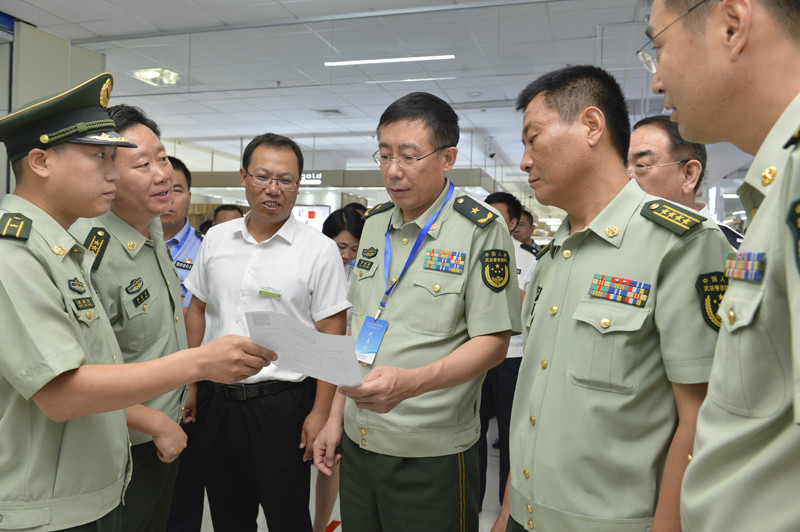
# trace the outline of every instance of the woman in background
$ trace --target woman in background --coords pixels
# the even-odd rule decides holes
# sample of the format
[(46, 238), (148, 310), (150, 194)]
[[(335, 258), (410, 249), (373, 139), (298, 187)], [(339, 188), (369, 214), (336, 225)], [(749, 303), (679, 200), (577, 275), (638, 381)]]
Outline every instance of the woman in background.
[[(323, 224), (322, 232), (336, 243), (340, 251), (348, 285), (351, 281), (364, 221), (361, 213), (350, 204), (331, 213)], [(325, 532), (338, 494), (339, 480), (339, 468), (338, 463), (333, 469), (333, 474), (329, 477), (318, 473), (316, 484), (315, 515), (313, 526), (313, 532)], [(352, 306), (347, 312), (347, 330), (349, 335), (353, 311)]]

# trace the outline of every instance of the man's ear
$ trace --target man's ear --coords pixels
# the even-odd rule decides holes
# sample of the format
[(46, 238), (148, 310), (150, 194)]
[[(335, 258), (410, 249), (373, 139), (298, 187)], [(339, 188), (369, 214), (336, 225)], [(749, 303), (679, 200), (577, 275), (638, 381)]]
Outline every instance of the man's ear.
[(750, 0), (724, 0), (719, 8), (722, 16), (722, 26), (719, 30), (724, 31), (725, 44), (729, 51), (730, 59), (735, 60), (742, 52), (749, 40), (752, 27), (753, 6)]
[(27, 156), (23, 159), (22, 163), (26, 168), (26, 172), (45, 179), (49, 177), (51, 172), (49, 165), (49, 159), (56, 154), (51, 150), (46, 150), (35, 148), (30, 150)]
[(580, 117), (581, 123), (586, 129), (587, 139), (591, 147), (595, 147), (599, 142), (606, 130), (606, 123), (604, 114), (596, 107), (590, 106), (583, 110)]
[(694, 194), (694, 191), (702, 170), (702, 166), (700, 162), (696, 160), (691, 160), (684, 164), (683, 175), (682, 190), (684, 194)]

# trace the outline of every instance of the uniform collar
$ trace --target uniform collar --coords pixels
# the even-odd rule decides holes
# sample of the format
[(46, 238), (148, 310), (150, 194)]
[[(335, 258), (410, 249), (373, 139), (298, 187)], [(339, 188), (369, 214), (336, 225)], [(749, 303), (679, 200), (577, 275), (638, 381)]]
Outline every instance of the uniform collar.
[(123, 220), (113, 211), (109, 211), (97, 218), (97, 219), (123, 247), (131, 257), (135, 257), (141, 249), (147, 246), (153, 247), (158, 240), (163, 240), (163, 232), (159, 217), (152, 219), (148, 224), (148, 232), (151, 237), (147, 238)]
[[(425, 212), (415, 219), (407, 223), (412, 223), (417, 225), (421, 229), (429, 219), (439, 208), (444, 202), (450, 182), (446, 177), (444, 185), (444, 188), (436, 200)], [(404, 226), (402, 209), (396, 205), (392, 211), (392, 229), (399, 230)], [(445, 208), (429, 231), (429, 236), (436, 238), (441, 228), (442, 222), (446, 208)], [(456, 195), (455, 190), (451, 202), (455, 199)]]
[[(787, 179), (791, 176), (781, 175), (785, 167), (775, 167), (778, 162), (785, 160), (788, 152), (791, 148), (783, 148), (784, 144), (796, 131), (800, 122), (800, 94), (798, 94), (784, 111), (775, 123), (759, 149), (745, 177), (744, 182), (737, 191), (750, 219), (768, 192), (775, 187), (774, 180)], [(769, 168), (774, 168), (777, 173), (773, 180), (762, 177)]]
[[(591, 221), (587, 228), (575, 234), (585, 234), (589, 230), (602, 240), (614, 246), (619, 248), (630, 220), (636, 213), (636, 209), (631, 209), (631, 205), (636, 206), (640, 204), (647, 194), (639, 187), (635, 180), (631, 179), (603, 210)], [(556, 232), (553, 241), (553, 247), (560, 247), (566, 239), (576, 235), (569, 235), (569, 217), (567, 217)]]
[[(171, 239), (167, 241), (167, 245), (179, 244), (189, 231), (193, 230), (189, 221), (188, 216), (186, 216), (184, 224), (180, 231), (174, 235)], [(162, 230), (163, 232), (163, 225)]]
[(27, 200), (13, 194), (6, 194), (0, 202), (0, 209), (12, 213), (19, 213), (30, 219), (35, 230), (44, 240), (53, 254), (62, 258), (79, 253), (83, 256), (84, 250), (72, 235), (60, 225), (49, 215), (37, 206)]

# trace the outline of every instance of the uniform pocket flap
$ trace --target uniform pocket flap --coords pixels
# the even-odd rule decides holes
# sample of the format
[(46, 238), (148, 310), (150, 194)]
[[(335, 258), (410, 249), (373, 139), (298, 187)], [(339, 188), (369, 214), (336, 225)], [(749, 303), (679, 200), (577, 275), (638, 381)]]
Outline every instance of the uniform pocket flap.
[(51, 520), (51, 510), (48, 506), (43, 508), (9, 509), (0, 508), (0, 529), (9, 530), (25, 529), (37, 527), (49, 524)]
[(756, 285), (746, 286), (747, 290), (738, 290), (734, 293), (726, 292), (720, 305), (719, 310), (719, 315), (723, 326), (730, 332), (732, 332), (740, 328), (748, 326), (752, 323), (759, 308), (763, 297), (763, 288), (761, 284)]
[(414, 280), (414, 285), (418, 286), (424, 289), (434, 296), (439, 296), (449, 294), (456, 294), (461, 293), (464, 283), (464, 277), (447, 274), (426, 274), (424, 273), (417, 276)]
[(627, 332), (639, 330), (643, 325), (649, 311), (642, 308), (637, 308), (626, 304), (608, 301), (586, 301), (578, 304), (572, 318), (592, 326), (600, 333), (618, 332), (623, 331)]

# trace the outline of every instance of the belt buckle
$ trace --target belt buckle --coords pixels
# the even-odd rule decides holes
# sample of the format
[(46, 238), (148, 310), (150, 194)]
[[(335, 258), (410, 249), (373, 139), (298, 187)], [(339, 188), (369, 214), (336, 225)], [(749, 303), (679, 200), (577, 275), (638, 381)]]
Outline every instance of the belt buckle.
[(225, 388), (225, 399), (231, 400), (246, 401), (247, 397), (245, 383), (236, 383), (238, 384), (227, 385)]

